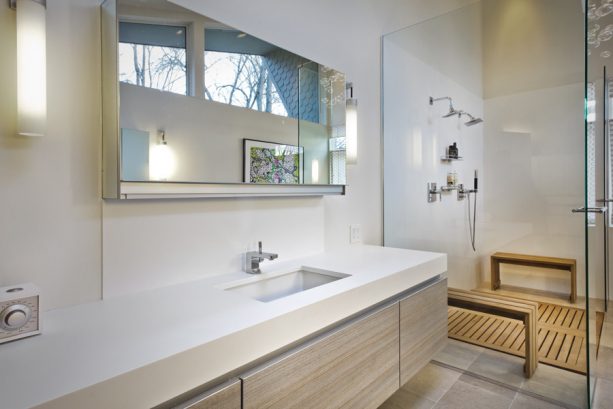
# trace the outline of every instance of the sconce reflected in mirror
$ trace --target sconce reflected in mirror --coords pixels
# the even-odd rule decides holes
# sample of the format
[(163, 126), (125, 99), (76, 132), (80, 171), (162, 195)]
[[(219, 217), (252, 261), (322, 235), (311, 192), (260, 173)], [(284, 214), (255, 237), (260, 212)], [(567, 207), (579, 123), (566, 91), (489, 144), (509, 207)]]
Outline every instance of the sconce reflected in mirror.
[(43, 136), (46, 132), (47, 103), (46, 98), (46, 0), (9, 0), (10, 7), (16, 10), (17, 68), (17, 86), (18, 134), (25, 136)]
[(166, 134), (164, 130), (160, 130), (159, 133), (161, 139), (158, 144), (153, 146), (150, 153), (150, 166), (149, 171), (151, 180), (160, 181), (165, 181), (170, 180), (175, 171), (176, 162), (174, 153), (167, 143), (166, 138)]

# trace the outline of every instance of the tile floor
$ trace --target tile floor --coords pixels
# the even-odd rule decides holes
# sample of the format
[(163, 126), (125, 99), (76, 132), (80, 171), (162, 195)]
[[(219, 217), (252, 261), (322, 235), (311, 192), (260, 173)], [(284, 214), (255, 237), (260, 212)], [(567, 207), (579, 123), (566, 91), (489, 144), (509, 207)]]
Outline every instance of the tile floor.
[[(446, 348), (437, 355), (434, 360), (382, 405), (379, 409), (437, 409), (441, 408), (474, 409), (553, 409), (557, 408), (582, 409), (586, 408), (586, 376), (578, 374), (546, 365), (540, 364), (535, 375), (527, 380), (523, 375), (523, 359), (477, 346), (450, 339)], [(608, 313), (604, 323), (601, 344), (598, 358), (592, 362), (593, 388), (592, 409), (613, 409), (613, 313)], [(594, 328), (593, 318), (590, 323), (590, 327)], [(593, 332), (590, 340), (595, 339)]]
[[(441, 408), (474, 409), (529, 409), (586, 408), (585, 376), (541, 364), (533, 378), (524, 379), (522, 369), (523, 359), (450, 339), (447, 347), (436, 356), (434, 361), (428, 365), (379, 408), (382, 409), (437, 409)], [(601, 347), (594, 371), (595, 375), (595, 390), (592, 409), (613, 409), (613, 348)]]
[(487, 379), (494, 384), (498, 384), (530, 396), (539, 396), (562, 407), (577, 408), (586, 408), (586, 376), (545, 365), (540, 363), (536, 372), (532, 378), (528, 379), (524, 378), (523, 369), (524, 359), (473, 345), (450, 339), (446, 348), (435, 357), (435, 361), (447, 366), (460, 369), (479, 378)]
[(500, 385), (486, 381), (457, 369), (448, 368), (433, 362), (428, 365), (382, 405), (379, 409), (519, 409), (560, 409), (566, 407), (551, 403)]

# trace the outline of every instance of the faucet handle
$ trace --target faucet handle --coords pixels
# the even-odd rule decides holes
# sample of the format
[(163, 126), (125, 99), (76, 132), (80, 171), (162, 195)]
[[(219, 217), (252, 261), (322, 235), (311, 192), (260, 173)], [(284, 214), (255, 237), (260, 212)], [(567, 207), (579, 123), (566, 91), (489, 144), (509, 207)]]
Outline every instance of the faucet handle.
[(258, 250), (261, 255), (262, 253), (262, 241), (258, 241)]

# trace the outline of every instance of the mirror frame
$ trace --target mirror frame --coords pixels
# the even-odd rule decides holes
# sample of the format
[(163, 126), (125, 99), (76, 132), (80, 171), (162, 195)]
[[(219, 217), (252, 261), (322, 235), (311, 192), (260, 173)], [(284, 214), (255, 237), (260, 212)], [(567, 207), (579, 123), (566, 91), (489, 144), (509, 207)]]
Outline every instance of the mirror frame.
[(251, 197), (269, 197), (345, 195), (347, 185), (271, 184), (233, 183), (149, 182), (122, 182), (120, 168), (121, 164), (119, 107), (120, 103), (118, 60), (119, 17), (117, 11), (117, 0), (104, 0), (101, 6), (101, 58), (102, 102), (102, 199), (163, 199), (196, 198)]

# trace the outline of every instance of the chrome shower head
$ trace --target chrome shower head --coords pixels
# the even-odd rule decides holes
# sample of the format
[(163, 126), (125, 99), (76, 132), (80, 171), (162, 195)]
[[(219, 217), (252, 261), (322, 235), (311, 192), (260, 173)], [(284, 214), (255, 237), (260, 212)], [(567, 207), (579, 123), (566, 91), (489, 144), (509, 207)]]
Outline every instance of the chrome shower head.
[(465, 122), (465, 126), (472, 126), (483, 122), (483, 119), (474, 117), (474, 116), (469, 113), (461, 110), (459, 114), (460, 118), (464, 115), (468, 116), (470, 118), (469, 121)]
[(475, 118), (465, 123), (465, 126), (472, 126), (483, 122), (483, 119), (479, 118)]

